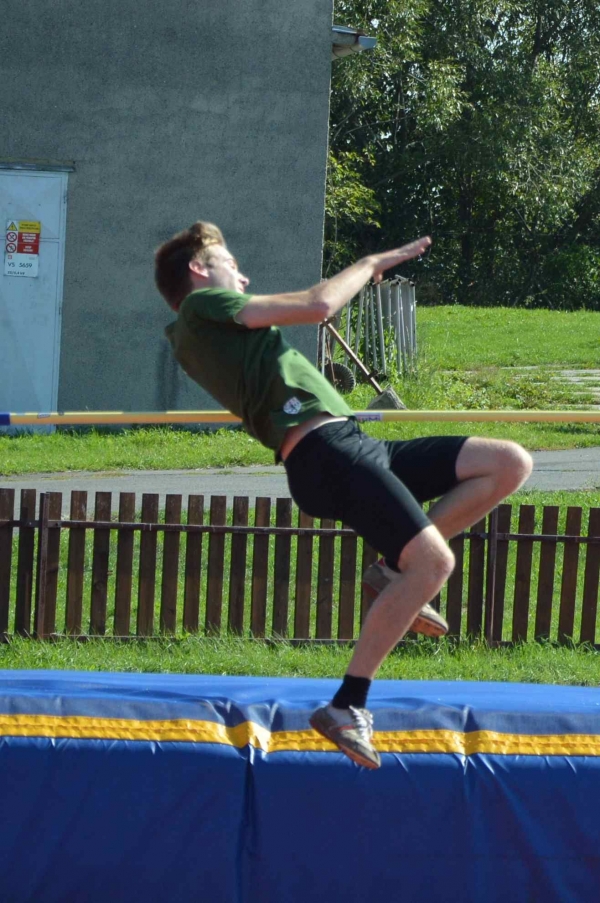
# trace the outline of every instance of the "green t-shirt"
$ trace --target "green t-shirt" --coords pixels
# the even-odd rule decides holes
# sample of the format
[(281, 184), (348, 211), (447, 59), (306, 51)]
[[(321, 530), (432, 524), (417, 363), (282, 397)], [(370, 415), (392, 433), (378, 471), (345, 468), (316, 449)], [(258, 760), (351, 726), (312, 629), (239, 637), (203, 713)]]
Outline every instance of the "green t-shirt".
[(177, 360), (187, 374), (207, 391), (226, 409), (240, 417), (250, 434), (266, 446), (278, 452), (287, 428), (301, 423), (320, 413), (329, 413), (335, 416), (350, 416), (353, 412), (324, 376), (298, 351), (285, 340), (277, 327), (250, 329), (233, 319), (253, 296), (224, 289), (212, 288), (192, 292), (182, 303), (177, 320), (166, 328), (166, 333)]

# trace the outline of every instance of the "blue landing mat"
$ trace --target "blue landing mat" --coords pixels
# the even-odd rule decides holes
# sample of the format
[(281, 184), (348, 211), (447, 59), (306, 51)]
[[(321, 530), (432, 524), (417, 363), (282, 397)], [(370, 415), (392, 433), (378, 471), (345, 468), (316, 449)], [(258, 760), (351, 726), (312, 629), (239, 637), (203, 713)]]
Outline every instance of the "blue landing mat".
[(376, 681), (370, 700), (383, 767), (375, 773), (358, 768), (308, 727), (308, 713), (331, 696), (339, 681), (0, 670), (0, 796), (3, 814), (0, 831), (0, 900), (5, 903), (203, 901), (210, 903), (294, 903), (298, 901), (457, 901), (461, 903), (597, 901), (600, 895), (600, 691), (596, 689), (495, 683)]

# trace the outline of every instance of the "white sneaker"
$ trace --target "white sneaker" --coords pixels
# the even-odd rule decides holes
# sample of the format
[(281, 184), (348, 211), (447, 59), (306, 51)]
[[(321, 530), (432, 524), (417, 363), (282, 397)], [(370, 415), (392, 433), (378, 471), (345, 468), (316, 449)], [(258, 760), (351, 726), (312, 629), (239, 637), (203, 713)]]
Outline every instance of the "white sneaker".
[(358, 764), (370, 769), (378, 769), (381, 763), (379, 754), (372, 744), (373, 728), (373, 717), (371, 712), (366, 709), (351, 707), (347, 709), (337, 709), (330, 704), (316, 710), (309, 719), (311, 726), (321, 734), (332, 742), (351, 759)]

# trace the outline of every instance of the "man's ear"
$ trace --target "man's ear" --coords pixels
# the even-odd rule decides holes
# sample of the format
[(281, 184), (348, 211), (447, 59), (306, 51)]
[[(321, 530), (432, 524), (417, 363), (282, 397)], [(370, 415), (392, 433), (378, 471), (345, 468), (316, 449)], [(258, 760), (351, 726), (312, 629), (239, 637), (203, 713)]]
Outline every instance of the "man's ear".
[(188, 265), (191, 272), (199, 276), (208, 277), (208, 270), (205, 264), (201, 261), (196, 259), (192, 259)]

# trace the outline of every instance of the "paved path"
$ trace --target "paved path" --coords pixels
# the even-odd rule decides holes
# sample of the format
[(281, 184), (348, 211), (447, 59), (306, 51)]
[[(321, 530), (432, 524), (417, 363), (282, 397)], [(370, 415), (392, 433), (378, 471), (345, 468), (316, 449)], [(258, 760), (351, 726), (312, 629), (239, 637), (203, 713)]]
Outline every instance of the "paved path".
[[(284, 497), (289, 495), (285, 473), (282, 466), (269, 465), (265, 466), (237, 467), (217, 469), (166, 471), (71, 472), (47, 474), (32, 474), (0, 478), (0, 487), (13, 487), (18, 491), (23, 488), (34, 488), (40, 491), (61, 491), (65, 501), (64, 513), (68, 514), (68, 499), (71, 490), (87, 490), (91, 495), (97, 491), (160, 493), (160, 506), (164, 508), (164, 496), (169, 493), (181, 494), (226, 495), (230, 504), (234, 495), (249, 496), (252, 501), (258, 496)], [(526, 486), (533, 489), (548, 490), (600, 489), (600, 448), (587, 448), (578, 450), (534, 452), (534, 471)]]

